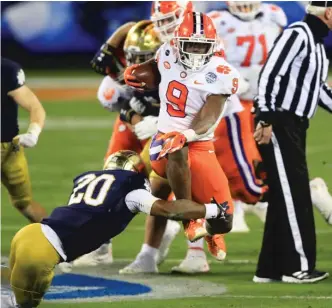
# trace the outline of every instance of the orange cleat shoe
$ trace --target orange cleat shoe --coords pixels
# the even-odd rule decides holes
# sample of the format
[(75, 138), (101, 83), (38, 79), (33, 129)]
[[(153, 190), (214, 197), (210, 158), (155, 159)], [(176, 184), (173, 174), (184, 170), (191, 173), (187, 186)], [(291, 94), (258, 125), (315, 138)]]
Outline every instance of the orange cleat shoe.
[(218, 234), (211, 236), (212, 235), (208, 235), (204, 237), (208, 245), (208, 249), (212, 256), (219, 261), (223, 261), (226, 257), (226, 245), (223, 234)]
[(190, 242), (194, 242), (202, 238), (207, 235), (208, 235), (208, 233), (204, 225), (205, 219), (198, 219), (196, 220), (190, 220), (188, 224), (185, 226), (184, 227), (184, 232), (186, 236)]

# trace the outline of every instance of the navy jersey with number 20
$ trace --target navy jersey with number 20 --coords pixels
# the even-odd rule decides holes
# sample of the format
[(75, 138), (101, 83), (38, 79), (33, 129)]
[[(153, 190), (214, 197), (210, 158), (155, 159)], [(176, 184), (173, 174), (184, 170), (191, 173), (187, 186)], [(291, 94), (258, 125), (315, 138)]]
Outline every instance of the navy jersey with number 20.
[(125, 202), (125, 198), (127, 194), (134, 190), (141, 189), (149, 190), (149, 184), (147, 179), (144, 175), (129, 171), (121, 170), (104, 170), (84, 173), (74, 179), (74, 187), (68, 202), (68, 206), (59, 207), (54, 210), (48, 218), (43, 219), (42, 224), (50, 226), (58, 236), (62, 243), (63, 249), (67, 257), (67, 262), (71, 261), (82, 255), (97, 249), (102, 244), (114, 237), (123, 231), (136, 214), (129, 210)]

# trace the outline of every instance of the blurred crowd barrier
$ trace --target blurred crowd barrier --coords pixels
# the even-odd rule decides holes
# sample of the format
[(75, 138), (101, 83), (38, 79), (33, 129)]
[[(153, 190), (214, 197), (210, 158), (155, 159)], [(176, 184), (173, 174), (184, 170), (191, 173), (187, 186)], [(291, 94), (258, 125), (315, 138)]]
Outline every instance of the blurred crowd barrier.
[[(136, 21), (150, 18), (151, 1), (70, 1), (53, 1), (23, 2), (18, 1), (14, 2), (2, 2), (1, 13), (2, 55), (16, 59), (26, 66), (34, 68), (59, 68), (63, 67), (76, 68), (82, 66), (87, 68), (89, 60), (94, 53), (116, 28), (128, 21)], [(266, 1), (277, 4), (283, 8), (287, 15), (289, 23), (302, 19), (305, 13), (305, 2), (295, 1)], [(204, 1), (195, 3), (196, 10), (204, 12), (225, 7), (225, 1), (209, 2)], [(326, 42), (326, 47), (332, 51), (332, 36)]]

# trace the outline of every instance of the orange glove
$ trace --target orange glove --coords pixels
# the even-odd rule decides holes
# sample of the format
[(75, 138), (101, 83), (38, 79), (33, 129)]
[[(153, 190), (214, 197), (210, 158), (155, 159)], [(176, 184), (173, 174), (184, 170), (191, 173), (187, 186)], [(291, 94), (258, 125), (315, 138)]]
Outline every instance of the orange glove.
[(164, 142), (162, 151), (160, 152), (158, 158), (157, 156), (157, 160), (159, 160), (167, 155), (167, 154), (172, 153), (181, 149), (185, 144), (187, 140), (185, 136), (180, 132), (173, 131), (165, 134), (156, 138), (156, 140), (163, 140)]
[(124, 79), (126, 84), (134, 88), (139, 91), (144, 91), (143, 86), (144, 88), (145, 84), (144, 82), (139, 82), (135, 76), (133, 75), (132, 74), (133, 70), (137, 68), (140, 65), (138, 64), (134, 64), (134, 65), (127, 67), (124, 72)]

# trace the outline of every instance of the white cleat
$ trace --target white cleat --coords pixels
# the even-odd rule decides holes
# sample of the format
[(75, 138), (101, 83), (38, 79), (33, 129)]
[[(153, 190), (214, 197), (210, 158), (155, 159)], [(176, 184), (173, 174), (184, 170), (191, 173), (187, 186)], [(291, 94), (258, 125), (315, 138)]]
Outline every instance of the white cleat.
[(312, 202), (327, 222), (328, 224), (332, 225), (332, 197), (329, 192), (327, 186), (325, 182), (322, 178), (316, 178), (310, 181), (310, 190), (312, 201)]
[(159, 252), (157, 258), (157, 265), (160, 265), (166, 258), (168, 254), (169, 250), (169, 248), (174, 239), (181, 229), (181, 228), (180, 224), (176, 221), (170, 220), (168, 220), (164, 234), (159, 248)]
[(122, 269), (119, 270), (119, 274), (125, 275), (138, 274), (157, 274), (158, 270), (155, 259), (151, 256), (146, 254), (139, 254), (135, 260), (130, 264)]
[(187, 256), (179, 265), (172, 268), (172, 272), (177, 273), (193, 274), (200, 273), (205, 273), (209, 272), (210, 269), (205, 254), (202, 256)]
[(233, 226), (231, 232), (234, 233), (248, 233), (250, 230), (245, 220), (245, 216), (243, 211), (239, 212), (234, 211), (233, 220)]
[(73, 266), (73, 262), (61, 262), (63, 263), (59, 263), (58, 266), (61, 271), (61, 272), (66, 273), (70, 273), (72, 270)]
[(112, 245), (111, 243), (109, 244), (105, 244), (101, 245), (98, 249), (82, 256), (73, 261), (73, 266), (76, 267), (91, 267), (101, 265), (109, 265), (113, 263), (112, 249)]

